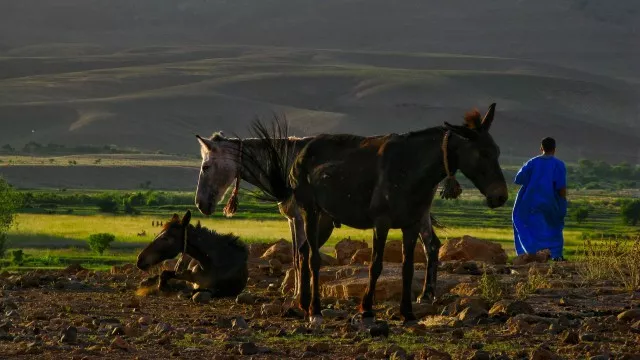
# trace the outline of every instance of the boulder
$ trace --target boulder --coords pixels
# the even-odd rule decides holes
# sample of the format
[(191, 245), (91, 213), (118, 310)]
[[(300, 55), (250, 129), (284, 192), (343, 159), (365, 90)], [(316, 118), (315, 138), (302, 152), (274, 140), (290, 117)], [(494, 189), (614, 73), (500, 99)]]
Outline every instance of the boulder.
[(350, 261), (350, 264), (364, 264), (369, 262), (371, 258), (372, 249), (370, 248), (364, 248), (356, 251), (353, 255)]
[(277, 242), (267, 249), (261, 257), (261, 259), (268, 260), (277, 259), (280, 263), (285, 264), (291, 264), (293, 259), (291, 243), (283, 239), (282, 239)]
[(440, 261), (450, 261), (454, 260), (467, 261), (481, 261), (493, 264), (506, 264), (507, 259), (507, 255), (501, 245), (487, 240), (479, 239), (466, 235), (461, 238), (452, 239), (448, 241), (440, 248), (439, 255)]
[(368, 248), (368, 244), (364, 241), (351, 240), (350, 238), (339, 241), (335, 246), (335, 257), (339, 265), (345, 265), (349, 264), (353, 255), (359, 250)]
[(524, 254), (520, 255), (513, 260), (513, 265), (524, 265), (530, 263), (546, 263), (551, 257), (550, 251), (548, 249), (544, 249), (534, 254)]

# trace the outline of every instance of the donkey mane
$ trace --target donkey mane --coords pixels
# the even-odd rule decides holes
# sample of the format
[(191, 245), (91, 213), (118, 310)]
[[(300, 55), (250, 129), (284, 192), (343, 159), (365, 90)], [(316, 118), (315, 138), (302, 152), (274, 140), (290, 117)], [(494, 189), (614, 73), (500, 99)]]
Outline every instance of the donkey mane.
[[(206, 243), (214, 244), (215, 243), (222, 244), (241, 249), (246, 249), (246, 245), (240, 240), (240, 238), (232, 233), (221, 234), (212, 229), (209, 229), (201, 225), (199, 221), (198, 221), (197, 225), (188, 224), (188, 229), (191, 234), (195, 234), (195, 237)], [(163, 230), (167, 230), (172, 227), (181, 227), (182, 225), (179, 218), (174, 217), (164, 225)]]

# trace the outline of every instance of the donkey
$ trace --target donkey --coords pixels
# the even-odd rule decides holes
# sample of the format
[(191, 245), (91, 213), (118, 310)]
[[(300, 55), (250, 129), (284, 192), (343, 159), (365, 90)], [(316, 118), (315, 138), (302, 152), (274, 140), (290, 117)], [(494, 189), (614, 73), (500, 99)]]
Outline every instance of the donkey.
[(168, 280), (172, 279), (183, 280), (193, 284), (194, 291), (209, 291), (213, 297), (221, 297), (236, 296), (244, 290), (248, 280), (248, 249), (237, 237), (231, 234), (220, 234), (199, 225), (195, 226), (190, 224), (191, 214), (189, 209), (181, 220), (178, 215), (174, 214), (171, 220), (165, 224), (160, 234), (137, 256), (137, 267), (144, 271), (165, 260), (174, 258), (182, 252), (193, 258), (186, 271), (179, 272), (166, 270), (161, 273), (158, 288), (162, 290), (166, 289)]
[(419, 301), (435, 300), (438, 255), (440, 241), (433, 230), (431, 218), (431, 205), (439, 183), (446, 178), (449, 182), (459, 169), (485, 197), (489, 208), (501, 207), (508, 199), (507, 185), (498, 161), (499, 149), (489, 132), (495, 113), (495, 102), (482, 119), (478, 111), (466, 113), (464, 126), (456, 126), (445, 122), (443, 126), (407, 133), (365, 138), (351, 135), (319, 135), (307, 144), (295, 159), (287, 180), (286, 159), (273, 141), (267, 128), (258, 121), (253, 128), (265, 142), (271, 153), (272, 162), (279, 162), (282, 171), (263, 172), (269, 174), (268, 181), (281, 202), (301, 209), (307, 241), (301, 249), (300, 305), (310, 318), (312, 324), (322, 323), (320, 299), (319, 272), (321, 261), (318, 244), (324, 243), (332, 232), (335, 222), (359, 229), (373, 229), (373, 245), (368, 285), (359, 307), (364, 322), (373, 322), (373, 299), (377, 280), (381, 273), (385, 242), (390, 229), (401, 229), (403, 234), (403, 249), (401, 313), (406, 323), (415, 321), (411, 303), (414, 249), (418, 236), (423, 241), (427, 256), (427, 275)]
[[(267, 180), (270, 172), (279, 171), (281, 165), (285, 167), (282, 171), (289, 171), (290, 165), (301, 150), (314, 138), (312, 137), (297, 138), (287, 136), (283, 128), (278, 139), (271, 138), (274, 144), (266, 143), (261, 137), (244, 139), (234, 138), (226, 138), (221, 132), (215, 133), (210, 139), (195, 135), (201, 146), (202, 163), (197, 186), (195, 202), (201, 213), (205, 215), (210, 215), (215, 211), (215, 207), (234, 183), (232, 193), (223, 211), (225, 216), (232, 216), (237, 209), (237, 200), (240, 182), (243, 180), (255, 186), (266, 194), (272, 196), (265, 199), (278, 202), (280, 213), (287, 218), (292, 238), (293, 266), (295, 272), (294, 291), (294, 297), (298, 297), (300, 289), (300, 262), (299, 250), (306, 242), (302, 215), (295, 203), (283, 203), (278, 201), (278, 196), (272, 195), (273, 187)], [(278, 163), (279, 159), (272, 159), (268, 148), (273, 145), (277, 146), (279, 154), (286, 157), (283, 164)], [(321, 248), (327, 239), (318, 244)], [(339, 228), (340, 224), (336, 222), (334, 226)], [(280, 123), (276, 117), (276, 123)]]

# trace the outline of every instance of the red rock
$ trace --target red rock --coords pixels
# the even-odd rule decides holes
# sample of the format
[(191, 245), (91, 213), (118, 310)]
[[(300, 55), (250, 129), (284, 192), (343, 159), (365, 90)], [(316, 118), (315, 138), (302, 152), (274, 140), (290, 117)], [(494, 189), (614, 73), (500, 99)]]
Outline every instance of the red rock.
[(452, 239), (448, 241), (440, 248), (439, 255), (440, 261), (449, 261), (453, 260), (470, 261), (481, 261), (493, 264), (506, 264), (507, 259), (507, 255), (501, 245), (487, 240), (479, 239), (466, 235), (461, 238)]
[(291, 243), (283, 239), (281, 239), (270, 247), (265, 251), (261, 258), (267, 260), (275, 259), (279, 260), (283, 264), (288, 264), (292, 263), (293, 258), (292, 251), (292, 247)]
[(340, 265), (345, 265), (349, 264), (352, 257), (358, 250), (368, 248), (368, 244), (364, 241), (351, 240), (350, 238), (339, 241), (335, 246), (335, 257)]

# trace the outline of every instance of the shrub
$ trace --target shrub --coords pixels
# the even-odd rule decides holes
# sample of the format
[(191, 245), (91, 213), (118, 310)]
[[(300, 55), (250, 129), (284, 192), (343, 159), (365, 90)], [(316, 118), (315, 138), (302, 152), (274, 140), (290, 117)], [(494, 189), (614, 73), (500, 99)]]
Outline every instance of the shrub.
[(482, 298), (491, 303), (494, 303), (501, 299), (503, 295), (503, 289), (501, 284), (498, 278), (494, 275), (490, 275), (484, 272), (479, 282), (478, 290), (480, 290), (480, 294)]
[(11, 262), (15, 265), (20, 266), (23, 264), (24, 260), (24, 254), (22, 250), (13, 250), (11, 254), (12, 256)]
[(0, 257), (5, 256), (7, 238), (6, 233), (13, 223), (15, 218), (15, 213), (20, 205), (21, 199), (19, 195), (4, 179), (0, 177)]
[(112, 242), (115, 240), (115, 236), (113, 234), (105, 233), (99, 233), (90, 235), (88, 240), (89, 246), (91, 250), (96, 252), (101, 255), (110, 247)]
[(141, 212), (134, 208), (130, 199), (123, 199), (123, 205), (124, 213), (132, 215), (136, 215), (140, 213)]
[(621, 205), (621, 216), (624, 223), (628, 225), (636, 226), (640, 220), (640, 200), (631, 200), (629, 201), (624, 201)]
[(626, 289), (632, 291), (636, 290), (640, 288), (640, 236), (634, 241), (608, 240), (597, 243), (586, 240), (578, 266), (579, 274), (587, 281), (600, 280), (609, 280), (621, 285)]
[(96, 204), (101, 212), (110, 213), (114, 213), (117, 211), (118, 205), (117, 201), (115, 200), (113, 196), (107, 195), (103, 195), (99, 200), (98, 198), (97, 204)]
[(574, 218), (578, 224), (581, 224), (586, 220), (589, 215), (590, 211), (589, 207), (585, 206), (581, 206), (574, 210), (573, 215)]

